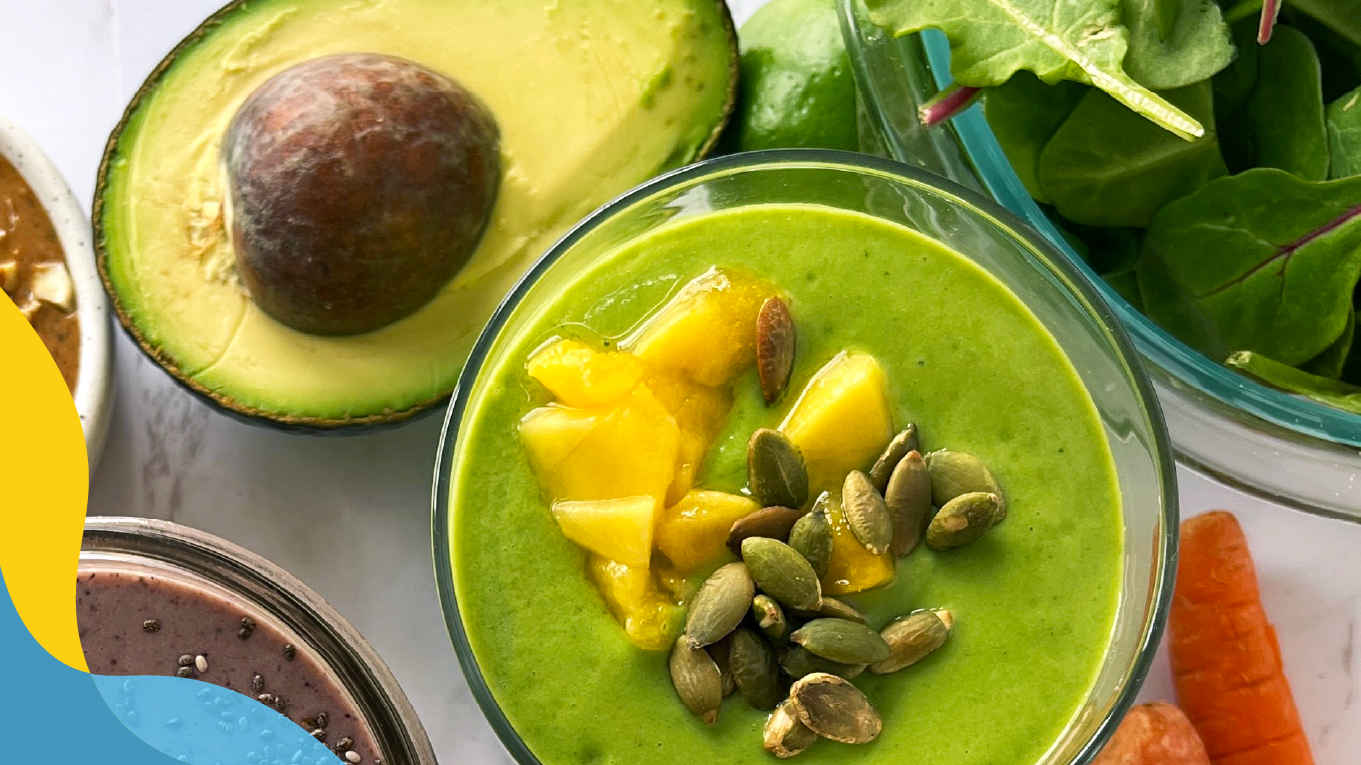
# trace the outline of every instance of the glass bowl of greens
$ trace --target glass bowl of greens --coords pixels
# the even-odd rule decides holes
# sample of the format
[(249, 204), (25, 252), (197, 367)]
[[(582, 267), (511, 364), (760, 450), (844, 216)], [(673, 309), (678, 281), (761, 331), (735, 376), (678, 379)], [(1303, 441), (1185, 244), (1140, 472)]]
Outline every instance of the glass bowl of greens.
[[(1042, 233), (1090, 279), (1130, 332), (1158, 389), (1181, 462), (1250, 493), (1320, 514), (1361, 519), (1361, 337), (1354, 342), (1361, 293), (1361, 17), (1334, 0), (1288, 1), (1273, 29), (1250, 0), (1223, 11), (1210, 0), (1081, 2), (1058, 6), (1050, 0), (1025, 0), (1009, 6), (1012, 18), (990, 18), (1001, 6), (974, 0), (911, 3), (906, 0), (840, 0), (843, 27), (862, 97), (863, 136), (868, 149), (937, 173), (992, 196)], [(1063, 78), (1084, 77), (1101, 88)]]

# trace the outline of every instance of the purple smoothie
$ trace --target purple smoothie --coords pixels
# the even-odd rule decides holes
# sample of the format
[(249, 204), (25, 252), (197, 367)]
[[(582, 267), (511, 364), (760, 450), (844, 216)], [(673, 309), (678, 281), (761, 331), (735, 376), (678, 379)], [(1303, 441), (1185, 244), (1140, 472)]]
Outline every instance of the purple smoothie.
[(140, 569), (121, 569), (102, 564), (82, 564), (77, 575), (77, 610), (79, 633), (90, 672), (105, 675), (177, 675), (215, 684), (270, 704), (332, 748), (344, 762), (378, 765), (382, 764), (372, 731), (347, 692), (305, 644), (275, 618), (218, 590), (171, 574)]

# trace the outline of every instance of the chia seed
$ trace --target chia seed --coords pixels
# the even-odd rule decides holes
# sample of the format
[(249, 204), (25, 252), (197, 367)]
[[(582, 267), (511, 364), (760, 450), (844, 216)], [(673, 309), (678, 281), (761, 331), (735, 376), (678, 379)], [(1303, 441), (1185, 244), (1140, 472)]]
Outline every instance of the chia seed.
[(259, 673), (255, 673), (252, 678), (251, 685), (252, 691), (258, 694), (262, 692), (264, 687), (263, 677)]
[(187, 667), (191, 666), (195, 663), (193, 655), (185, 654), (178, 657), (178, 665), (182, 667)]
[(205, 655), (200, 654), (194, 658), (194, 665), (199, 673), (205, 673), (208, 669), (208, 663)]
[(323, 711), (316, 715), (316, 727), (324, 729), (328, 726), (329, 717), (327, 712)]
[(311, 736), (315, 738), (318, 742), (325, 742), (327, 735), (326, 731), (324, 729), (318, 728), (311, 731)]
[(194, 675), (194, 671), (192, 667), (186, 666), (181, 666), (176, 671), (176, 676), (182, 678), (189, 678)]
[(161, 627), (160, 621), (155, 619), (150, 619), (143, 622), (142, 626), (143, 632), (152, 633), (159, 631)]
[(344, 757), (348, 762), (357, 764), (361, 761), (361, 757), (357, 752), (350, 750), (345, 752)]
[(292, 644), (286, 644), (283, 649), (283, 654), (286, 660), (291, 661), (295, 658), (296, 650)]

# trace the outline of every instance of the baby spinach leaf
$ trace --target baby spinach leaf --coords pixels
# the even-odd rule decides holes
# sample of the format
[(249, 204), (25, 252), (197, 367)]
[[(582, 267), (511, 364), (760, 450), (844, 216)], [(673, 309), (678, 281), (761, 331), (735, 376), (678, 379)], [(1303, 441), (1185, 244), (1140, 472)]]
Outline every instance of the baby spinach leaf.
[[(1286, 6), (1283, 16), (1285, 22), (1305, 33), (1313, 44), (1319, 57), (1323, 76), (1323, 91), (1325, 101), (1332, 101), (1361, 84), (1361, 42), (1350, 41), (1317, 19)], [(1361, 2), (1357, 2), (1356, 13), (1361, 14)]]
[(1361, 414), (1361, 387), (1311, 374), (1251, 351), (1240, 351), (1230, 355), (1226, 361), (1228, 366), (1245, 372), (1274, 387), (1310, 398), (1345, 411)]
[(1091, 84), (1169, 131), (1186, 138), (1201, 136), (1205, 130), (1197, 120), (1134, 80), (1123, 68), (1129, 33), (1119, 20), (1121, 0), (866, 0), (872, 21), (898, 35), (939, 27), (947, 36), (952, 46), (951, 70), (959, 84), (976, 87), (992, 87), (1004, 83), (1018, 70), (1030, 70), (1048, 83), (1064, 79)]
[[(1234, 58), (1235, 50), (1231, 42), (1228, 26), (1224, 23), (1219, 6), (1211, 0), (1188, 0), (1172, 4), (1165, 0), (1123, 0), (1122, 19), (1130, 34), (1125, 66), (1131, 76), (1140, 83), (1157, 91), (1181, 87), (1209, 78), (1229, 64)], [(1165, 33), (1164, 26), (1169, 9), (1174, 23)]]
[(1337, 340), (1320, 354), (1314, 358), (1300, 366), (1301, 370), (1317, 375), (1334, 379), (1340, 379), (1342, 375), (1355, 338), (1356, 321), (1354, 309), (1342, 333)]
[(1340, 178), (1361, 175), (1361, 86), (1330, 104), (1327, 110), (1327, 127), (1331, 159), (1330, 178)]
[(1361, 276), (1361, 177), (1322, 182), (1307, 182), (1278, 169), (1260, 168), (1210, 182), (1196, 192), (1164, 207), (1154, 218), (1146, 234), (1138, 273), (1148, 316), (1204, 352), (1221, 359), (1230, 349), (1250, 350), (1295, 366), (1318, 356), (1342, 335), (1351, 319), (1353, 293)]
[(1213, 78), (1214, 106), (1218, 138), (1223, 156), (1230, 173), (1237, 173), (1253, 167), (1253, 149), (1250, 131), (1246, 127), (1249, 121), (1247, 115), (1248, 105), (1257, 83), (1259, 45), (1255, 42), (1256, 26), (1255, 18), (1251, 21), (1241, 21), (1231, 26), (1238, 53), (1235, 60)]
[(1153, 0), (1153, 16), (1156, 21), (1156, 26), (1159, 40), (1164, 41), (1173, 36), (1178, 19), (1181, 13), (1182, 0)]
[(1018, 71), (1002, 85), (987, 90), (984, 97), (984, 113), (1000, 145), (1020, 179), (1033, 198), (1042, 203), (1049, 202), (1037, 180), (1039, 156), (1045, 144), (1090, 89), (1073, 81), (1062, 81), (1048, 86), (1030, 72)]
[(1131, 305), (1137, 310), (1144, 311), (1143, 298), (1137, 276), (1134, 272), (1128, 272), (1101, 277), (1105, 282)]
[(1288, 6), (1311, 17), (1354, 45), (1361, 46), (1361, 0), (1289, 0)]
[[(1354, 385), (1361, 385), (1361, 344), (1354, 341), (1344, 362), (1339, 379)], [(1353, 335), (1361, 334), (1361, 312), (1357, 312)]]
[(1082, 225), (1051, 214), (1049, 216), (1070, 242), (1079, 242), (1080, 246), (1075, 248), (1092, 269), (1100, 276), (1114, 276), (1133, 272), (1141, 255), (1143, 229), (1133, 228), (1110, 228)]
[[(1109, 227), (1145, 227), (1160, 207), (1226, 172), (1213, 132), (1193, 142), (1180, 140), (1135, 115), (1101, 91), (1092, 90), (1085, 96), (1041, 152), (1037, 175), (1042, 189), (1063, 217), (1079, 224)], [(1165, 93), (1168, 100), (1213, 128), (1211, 89), (1208, 81)]]
[(1312, 44), (1304, 34), (1293, 28), (1282, 25), (1276, 29), (1273, 39), (1259, 50), (1256, 86), (1248, 104), (1249, 127), (1256, 166), (1280, 168), (1307, 180), (1322, 180), (1328, 177), (1329, 162), (1327, 132), (1325, 127), (1320, 64)]

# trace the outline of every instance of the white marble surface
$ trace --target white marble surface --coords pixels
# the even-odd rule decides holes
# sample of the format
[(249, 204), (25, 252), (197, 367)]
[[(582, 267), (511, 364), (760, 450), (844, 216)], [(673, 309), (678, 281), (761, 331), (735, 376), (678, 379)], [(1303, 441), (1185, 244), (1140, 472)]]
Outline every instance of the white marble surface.
[[(247, 426), (218, 414), (174, 385), (119, 333), (117, 371), (118, 402), (108, 449), (91, 487), (90, 513), (165, 517), (219, 534), (277, 561), (324, 595), (363, 632), (386, 659), (421, 716), (444, 763), (510, 762), (472, 701), (452, 653), (437, 604), (429, 548), (429, 495), (440, 418), (430, 417), (400, 429), (354, 438), (312, 438)], [(217, 6), (219, 0), (0, 0), (0, 110), (31, 132), (53, 157), (87, 207), (103, 143), (138, 84), (171, 46)], [(1284, 656), (1320, 765), (1355, 765), (1361, 746), (1361, 713), (1356, 632), (1361, 616), (1361, 527), (1307, 516), (1247, 498), (1182, 471), (1182, 506), (1188, 515), (1223, 506), (1239, 513), (1254, 543), (1267, 605), (1279, 629)], [(1145, 697), (1167, 697), (1171, 691), (1165, 662), (1159, 662), (1145, 687)], [(740, 20), (762, 0), (737, 0), (731, 4)]]

